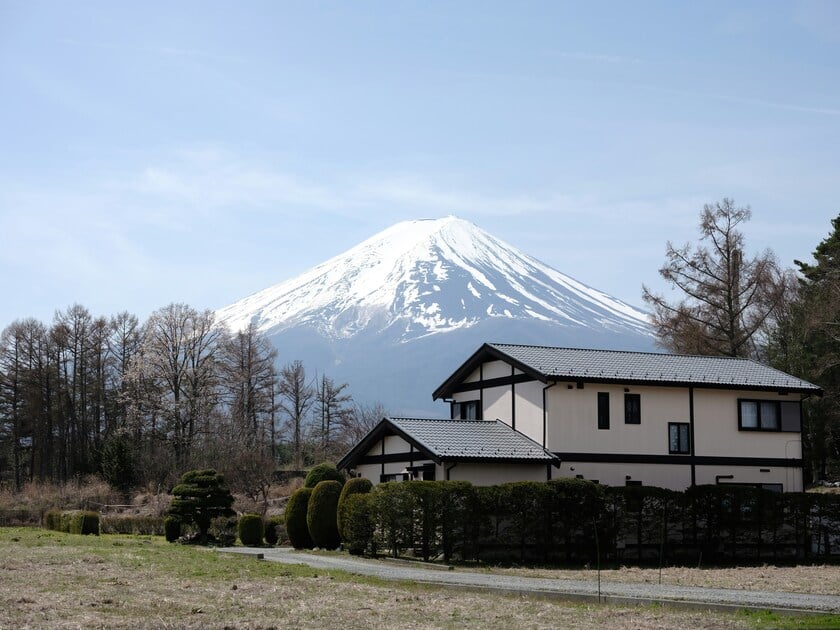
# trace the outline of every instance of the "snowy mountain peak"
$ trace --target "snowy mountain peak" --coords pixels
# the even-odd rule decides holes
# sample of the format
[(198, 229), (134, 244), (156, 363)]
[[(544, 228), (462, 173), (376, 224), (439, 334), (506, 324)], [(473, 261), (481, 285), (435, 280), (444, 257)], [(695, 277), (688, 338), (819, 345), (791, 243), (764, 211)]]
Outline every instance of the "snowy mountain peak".
[(349, 250), (292, 279), (258, 292), (216, 312), (220, 321), (236, 331), (253, 322), (261, 331), (273, 334), (303, 325), (331, 339), (346, 339), (362, 333), (378, 333), (390, 328), (400, 342), (467, 327), (494, 318), (551, 322), (574, 328), (589, 328), (649, 335), (646, 315), (635, 308), (566, 276), (490, 235), (468, 221), (451, 216), (439, 219), (407, 221), (395, 224)]

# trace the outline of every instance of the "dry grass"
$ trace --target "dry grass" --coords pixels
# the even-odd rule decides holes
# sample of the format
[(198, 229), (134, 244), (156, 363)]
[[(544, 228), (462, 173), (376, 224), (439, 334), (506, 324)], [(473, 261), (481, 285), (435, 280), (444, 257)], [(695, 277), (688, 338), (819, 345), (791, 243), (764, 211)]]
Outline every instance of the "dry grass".
[(568, 604), (538, 599), (463, 592), (408, 584), (387, 583), (367, 578), (258, 561), (243, 557), (165, 543), (160, 539), (119, 536), (83, 537), (31, 529), (0, 529), (0, 627), (178, 627), (411, 628), (550, 628), (565, 627), (586, 629), (731, 628), (755, 627), (747, 616), (683, 611), (652, 607), (637, 608)]
[[(701, 569), (682, 567), (668, 567), (661, 570), (661, 583), (666, 584), (705, 587), (836, 595), (840, 592), (840, 566), (828, 565), (810, 565), (783, 567), (765, 565), (754, 567), (717, 568)], [(597, 577), (596, 571), (588, 569), (574, 570), (551, 569), (511, 568), (494, 567), (483, 569), (494, 573), (511, 574), (532, 577), (572, 579), (596, 582)], [(654, 568), (623, 567), (619, 569), (601, 570), (601, 581), (658, 584), (660, 579), (659, 569)]]

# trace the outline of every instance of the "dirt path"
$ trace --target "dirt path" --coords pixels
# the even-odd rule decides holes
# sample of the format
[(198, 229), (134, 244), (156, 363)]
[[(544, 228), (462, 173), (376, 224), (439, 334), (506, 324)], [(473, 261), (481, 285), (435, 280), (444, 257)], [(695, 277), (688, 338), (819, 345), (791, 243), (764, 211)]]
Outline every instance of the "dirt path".
[(453, 587), (492, 590), (508, 593), (517, 593), (619, 603), (655, 603), (722, 608), (743, 608), (822, 613), (840, 613), (840, 595), (823, 595), (637, 583), (601, 582), (599, 591), (597, 581), (545, 578), (443, 570), (406, 563), (364, 559), (336, 554), (314, 554), (286, 548), (257, 549), (253, 548), (226, 548), (218, 551), (251, 555), (261, 554), (265, 560), (294, 564), (304, 564), (315, 568), (334, 569), (390, 580), (405, 580)]

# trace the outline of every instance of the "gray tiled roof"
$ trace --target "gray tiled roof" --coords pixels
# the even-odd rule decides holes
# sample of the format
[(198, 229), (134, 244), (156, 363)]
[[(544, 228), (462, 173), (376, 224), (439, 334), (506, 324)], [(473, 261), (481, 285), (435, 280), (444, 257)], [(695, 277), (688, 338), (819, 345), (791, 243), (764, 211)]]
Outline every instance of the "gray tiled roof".
[(816, 393), (821, 391), (819, 387), (799, 378), (749, 359), (620, 351), (576, 349), (506, 344), (487, 344), (491, 347), (532, 370), (549, 378), (562, 378), (586, 380), (604, 380), (628, 382), (649, 382), (653, 384), (686, 384), (731, 387), (774, 389)]
[(387, 420), (437, 457), (444, 460), (467, 460), (471, 459), (492, 460), (519, 460), (550, 463), (555, 458), (536, 442), (499, 421), (470, 421), (403, 418), (388, 418)]

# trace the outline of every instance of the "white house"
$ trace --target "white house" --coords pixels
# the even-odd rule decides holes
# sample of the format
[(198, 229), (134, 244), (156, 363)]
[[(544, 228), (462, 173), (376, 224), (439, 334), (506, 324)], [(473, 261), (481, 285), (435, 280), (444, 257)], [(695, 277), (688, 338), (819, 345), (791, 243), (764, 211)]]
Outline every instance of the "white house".
[[(804, 397), (823, 393), (817, 386), (749, 359), (497, 344), (484, 344), (438, 387), (432, 397), (450, 402), (451, 419), (461, 421), (449, 426), (446, 421), (414, 421), (426, 424), (410, 425), (404, 420), (378, 426), (338, 464), (377, 481), (419, 475), (415, 466), (435, 464), (434, 478), (466, 479), (482, 485), (514, 480), (559, 477), (580, 477), (611, 485), (640, 484), (682, 490), (692, 485), (723, 483), (757, 485), (777, 491), (801, 491), (803, 487), (801, 430), (801, 402)], [(526, 439), (548, 459), (523, 461), (498, 448), (497, 456), (458, 460), (457, 465), (446, 467), (447, 457), (493, 441), (479, 433), (488, 424), (505, 425), (511, 435)], [(430, 446), (431, 437), (445, 429), (447, 453)], [(425, 445), (424, 459), (404, 456), (422, 451)], [(451, 430), (455, 425), (468, 427), (457, 434)]]

